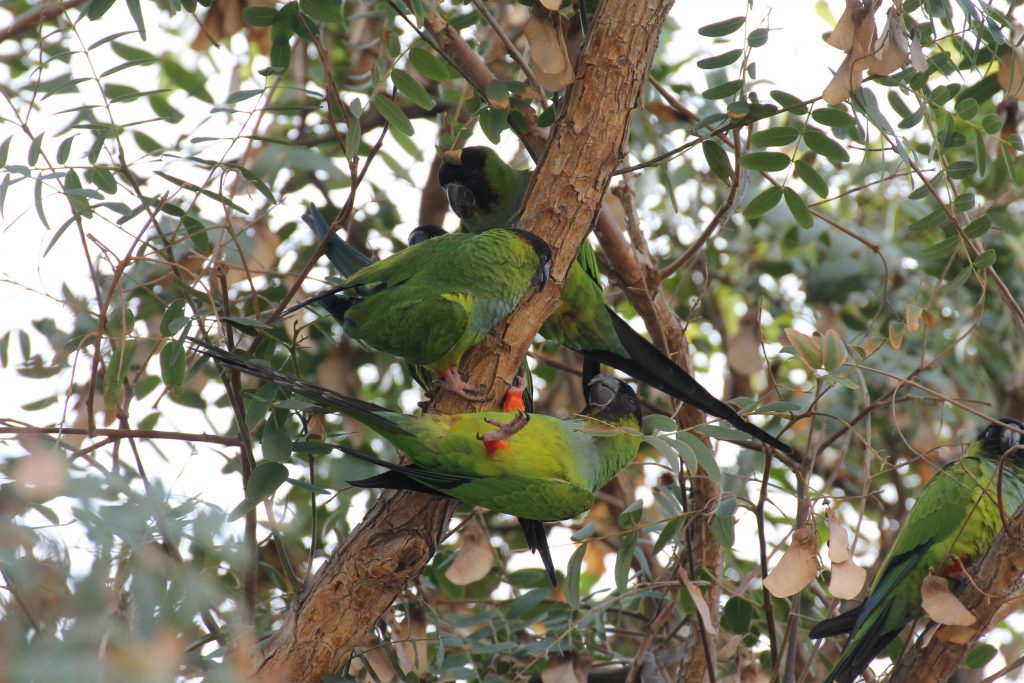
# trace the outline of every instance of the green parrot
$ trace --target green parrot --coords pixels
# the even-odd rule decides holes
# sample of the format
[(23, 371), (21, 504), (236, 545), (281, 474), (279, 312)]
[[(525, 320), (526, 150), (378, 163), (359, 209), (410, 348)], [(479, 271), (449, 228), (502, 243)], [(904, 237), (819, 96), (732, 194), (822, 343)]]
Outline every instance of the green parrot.
[(444, 235), (415, 244), (379, 262), (372, 263), (346, 278), (340, 285), (296, 306), (318, 301), (340, 322), (348, 335), (370, 347), (400, 357), (408, 363), (426, 367), (438, 377), (445, 388), (473, 401), (481, 398), (478, 390), (463, 381), (456, 368), (463, 354), (481, 341), (489, 331), (516, 307), (530, 286), (536, 284), (543, 288), (548, 279), (551, 251), (544, 241), (528, 232), (512, 229), (491, 231), (481, 235), (465, 234)]
[(543, 415), (492, 412), (451, 415), (429, 414), (410, 416), (319, 387), (263, 365), (194, 340), (198, 351), (213, 358), (217, 363), (269, 381), (288, 391), (306, 397), (327, 410), (339, 412), (370, 427), (412, 459), (413, 464), (402, 465), (386, 462), (347, 447), (336, 446), (339, 450), (387, 469), (385, 473), (363, 480), (348, 482), (354, 486), (414, 490), (441, 495), (518, 517), (530, 550), (539, 552), (553, 586), (556, 578), (542, 522), (569, 519), (585, 512), (595, 503), (595, 493), (635, 458), (641, 443), (641, 416), (638, 398), (630, 386), (601, 373), (590, 381), (587, 406), (578, 418), (563, 420)]
[[(615, 313), (605, 298), (593, 249), (585, 240), (564, 282), (559, 306), (539, 330), (541, 335), (584, 355), (584, 383), (604, 363), (730, 424), (737, 429), (789, 455), (793, 454), (792, 448), (772, 435), (748, 422), (727, 404), (713, 396), (689, 374), (661, 352)], [(452, 209), (461, 220), (464, 231), (477, 233), (514, 224), (530, 181), (531, 172), (513, 169), (500, 158), (494, 150), (486, 147), (467, 147), (445, 153), (438, 175), (439, 182), (445, 189)]]
[(845, 633), (849, 635), (839, 658), (824, 683), (850, 683), (880, 654), (905, 626), (922, 615), (920, 587), (929, 572), (953, 576), (963, 571), (964, 566), (983, 555), (1003, 527), (998, 501), (999, 465), (1003, 461), (1001, 496), (1006, 513), (1011, 514), (1024, 503), (1024, 449), (1021, 445), (1023, 421), (1004, 417), (985, 428), (959, 461), (948, 464), (928, 482), (906, 518), (888, 555), (883, 562), (864, 602), (855, 609), (818, 623), (808, 633), (814, 639)]
[[(371, 258), (338, 236), (330, 233), (330, 227), (315, 206), (310, 203), (308, 212), (302, 216), (303, 221), (311, 228), (320, 240), (328, 239), (326, 254), (330, 262), (343, 277), (348, 277), (375, 262)], [(519, 404), (512, 404), (528, 412), (533, 412), (532, 376), (525, 358), (520, 373), (525, 379), (525, 386), (514, 389), (518, 392)], [(335, 289), (331, 289), (289, 308), (287, 313), (319, 301), (327, 309), (328, 313), (338, 313), (337, 321), (344, 325), (344, 311), (333, 305)], [(440, 227), (433, 224), (423, 224), (414, 229), (408, 237), (408, 246), (412, 246), (433, 238), (448, 234)], [(436, 378), (427, 368), (407, 363), (407, 368), (412, 378), (425, 390), (431, 390)]]

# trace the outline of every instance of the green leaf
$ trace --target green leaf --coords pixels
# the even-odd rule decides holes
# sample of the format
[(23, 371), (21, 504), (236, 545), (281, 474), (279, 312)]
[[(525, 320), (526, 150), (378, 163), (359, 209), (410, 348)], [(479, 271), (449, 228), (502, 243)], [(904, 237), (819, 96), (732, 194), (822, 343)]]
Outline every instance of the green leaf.
[(735, 49), (719, 55), (703, 59), (697, 61), (698, 68), (705, 69), (715, 69), (724, 67), (735, 63), (742, 55), (742, 50)]
[(69, 157), (75, 135), (62, 140), (58, 149), (57, 156), (57, 160), (60, 165), (66, 163)]
[(181, 340), (167, 342), (161, 350), (160, 355), (161, 376), (165, 385), (172, 391), (179, 390), (184, 386), (186, 371), (186, 355)]
[(277, 16), (277, 10), (272, 7), (252, 6), (250, 7), (245, 7), (242, 14), (243, 20), (247, 24), (253, 26), (270, 26), (275, 23)]
[(673, 433), (679, 430), (678, 424), (672, 418), (662, 414), (656, 413), (653, 413), (643, 416), (642, 427), (643, 432), (649, 434), (655, 431)]
[(992, 227), (992, 220), (989, 214), (984, 214), (967, 225), (964, 229), (965, 234), (970, 238), (978, 238), (985, 234)]
[(10, 147), (13, 135), (7, 137), (0, 145), (0, 167), (6, 166), (9, 154)]
[(978, 669), (982, 668), (992, 660), (998, 652), (992, 644), (984, 643), (976, 646), (968, 652), (964, 659), (964, 666), (971, 669)]
[(591, 522), (572, 534), (571, 539), (576, 542), (581, 542), (591, 537), (596, 530), (596, 523)]
[(434, 100), (424, 87), (413, 77), (408, 72), (395, 68), (391, 74), (391, 78), (397, 89), (412, 102), (424, 110), (430, 110), (435, 104)]
[(823, 342), (823, 363), (826, 370), (831, 373), (834, 372), (844, 364), (848, 358), (848, 352), (845, 345), (836, 330), (829, 328), (826, 333)]
[(371, 99), (372, 105), (391, 126), (403, 133), (407, 135), (412, 136), (415, 132), (411, 122), (405, 114), (392, 100), (381, 94), (377, 94)]
[(754, 171), (766, 172), (781, 171), (788, 167), (790, 162), (790, 157), (784, 153), (776, 152), (752, 152), (742, 156), (739, 162), (741, 166)]
[(302, 13), (315, 21), (340, 23), (344, 21), (344, 16), (341, 10), (340, 0), (299, 0), (299, 8)]
[(825, 157), (834, 164), (850, 161), (849, 154), (843, 146), (820, 131), (809, 129), (804, 132), (803, 139), (808, 148), (817, 153)]
[(723, 629), (735, 634), (744, 635), (748, 633), (753, 616), (754, 609), (752, 604), (747, 600), (739, 596), (736, 596), (729, 599), (723, 608), (720, 623)]
[(997, 258), (997, 252), (993, 249), (989, 249), (978, 255), (978, 256), (974, 261), (974, 268), (979, 271), (987, 268), (993, 265)]
[(574, 552), (567, 565), (566, 575), (563, 586), (567, 602), (571, 608), (576, 609), (579, 605), (581, 589), (580, 585), (582, 565), (585, 554), (588, 546), (584, 543), (579, 546)]
[(430, 52), (424, 49), (415, 47), (410, 49), (408, 60), (413, 67), (424, 76), (434, 81), (441, 82), (448, 80), (450, 76), (448, 68), (443, 61)]
[(780, 106), (796, 115), (802, 116), (807, 114), (807, 108), (801, 99), (781, 90), (771, 90), (770, 95)]
[(618, 519), (619, 526), (624, 529), (634, 527), (638, 524), (643, 515), (643, 511), (644, 507), (642, 499), (637, 499), (619, 514)]
[(968, 160), (961, 160), (951, 163), (947, 168), (947, 173), (951, 179), (961, 179), (972, 176), (977, 172), (978, 168), (975, 162)]
[(743, 26), (746, 20), (745, 17), (740, 16), (706, 25), (698, 29), (698, 34), (707, 37), (722, 37), (730, 34), (736, 31)]
[(950, 254), (959, 244), (959, 237), (955, 235), (946, 238), (922, 250), (919, 254), (919, 258), (923, 260), (931, 260), (944, 258)]
[(763, 28), (758, 28), (751, 31), (747, 38), (747, 42), (750, 47), (755, 48), (761, 47), (767, 42), (769, 35), (768, 29)]
[(794, 165), (797, 177), (805, 183), (810, 189), (823, 198), (827, 198), (829, 194), (829, 188), (827, 183), (817, 171), (808, 163), (802, 160), (795, 160)]
[(290, 461), (292, 450), (292, 443), (287, 428), (273, 416), (267, 422), (264, 428), (261, 444), (264, 459), (283, 463)]
[(816, 109), (811, 115), (812, 119), (821, 124), (834, 128), (856, 128), (856, 119), (847, 112), (840, 109), (830, 108)]
[(789, 187), (785, 187), (783, 192), (783, 196), (790, 211), (798, 225), (802, 228), (807, 229), (813, 226), (814, 217), (801, 196)]
[(507, 128), (508, 120), (508, 110), (491, 107), (487, 107), (480, 115), (479, 121), (481, 129), (490, 141), (494, 144), (499, 144), (501, 137), (501, 133)]
[(702, 143), (702, 150), (709, 167), (712, 172), (723, 181), (730, 182), (733, 176), (733, 167), (730, 161), (729, 157), (721, 143), (715, 140), (707, 140)]
[(783, 196), (783, 188), (776, 186), (771, 186), (753, 198), (743, 211), (743, 216), (749, 220), (752, 220), (761, 216), (776, 206)]
[(659, 552), (675, 540), (680, 528), (684, 522), (685, 518), (681, 516), (672, 519), (663, 527), (654, 545), (654, 554)]
[(206, 77), (198, 72), (187, 70), (166, 54), (161, 59), (161, 68), (170, 81), (189, 94), (209, 104), (213, 104), (214, 100), (206, 88)]
[(89, 19), (94, 21), (102, 17), (114, 4), (115, 0), (92, 0), (89, 5), (85, 13)]
[(737, 505), (736, 497), (723, 497), (711, 521), (710, 528), (713, 536), (724, 549), (732, 548), (735, 543), (735, 512)]
[(144, 20), (144, 15), (140, 4), (140, 0), (127, 0), (129, 12), (138, 30), (140, 38), (144, 41), (146, 40), (146, 30)]
[(620, 593), (624, 593), (628, 586), (628, 580), (635, 548), (637, 543), (638, 532), (634, 530), (628, 533), (621, 541), (617, 552), (614, 570), (614, 577), (616, 588)]
[(247, 500), (258, 502), (270, 497), (288, 478), (288, 470), (283, 464), (276, 462), (261, 462), (252, 472), (247, 483), (245, 495)]
[(702, 97), (709, 100), (724, 99), (731, 97), (741, 91), (742, 85), (742, 80), (732, 80), (720, 85), (707, 89), (702, 93)]
[(791, 144), (796, 141), (799, 136), (799, 132), (796, 128), (787, 126), (779, 126), (756, 132), (751, 135), (750, 141), (752, 145), (759, 147), (772, 147), (785, 146)]
[(29, 166), (35, 166), (37, 163), (41, 153), (41, 147), (44, 135), (44, 133), (40, 133), (39, 135), (33, 138), (28, 151), (28, 162)]

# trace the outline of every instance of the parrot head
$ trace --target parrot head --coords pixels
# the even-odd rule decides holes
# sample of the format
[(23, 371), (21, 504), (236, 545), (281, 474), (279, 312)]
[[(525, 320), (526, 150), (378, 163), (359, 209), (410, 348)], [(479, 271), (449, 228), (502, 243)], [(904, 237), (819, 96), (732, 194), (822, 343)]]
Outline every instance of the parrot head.
[(515, 233), (525, 242), (532, 247), (539, 260), (538, 270), (530, 284), (532, 285), (536, 284), (542, 290), (550, 278), (550, 275), (552, 254), (550, 246), (541, 238), (527, 231), (516, 229), (510, 231)]
[(990, 424), (982, 431), (978, 438), (981, 444), (984, 455), (999, 460), (1005, 453), (1010, 460), (1019, 465), (1024, 465), (1024, 447), (1022, 443), (1024, 427), (1024, 422), (1011, 417), (1001, 417), (998, 421)]
[(436, 237), (447, 234), (445, 230), (439, 226), (434, 224), (425, 224), (419, 226), (412, 231), (408, 238), (408, 246), (412, 246)]
[(445, 190), (452, 210), (460, 219), (472, 218), (473, 213), (487, 214), (499, 200), (497, 190), (487, 176), (486, 169), (488, 162), (492, 164), (504, 164), (494, 151), (486, 147), (467, 147), (460, 150), (451, 150), (442, 154), (443, 161), (438, 173), (438, 181)]
[(632, 417), (639, 426), (642, 420), (639, 398), (631, 386), (615, 378), (603, 373), (598, 373), (590, 381), (588, 385), (588, 402), (583, 414), (612, 423), (622, 422), (624, 418)]

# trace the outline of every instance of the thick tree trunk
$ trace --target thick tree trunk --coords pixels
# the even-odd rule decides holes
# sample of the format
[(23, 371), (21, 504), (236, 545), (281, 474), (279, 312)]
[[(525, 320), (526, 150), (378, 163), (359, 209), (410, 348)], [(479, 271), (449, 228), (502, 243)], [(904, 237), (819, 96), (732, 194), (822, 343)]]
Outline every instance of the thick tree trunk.
[[(606, 186), (625, 151), (633, 111), (637, 106), (662, 26), (673, 0), (603, 2), (594, 18), (588, 43), (577, 67), (577, 76), (534, 178), (520, 224), (551, 243), (555, 255), (550, 286), (528, 296), (521, 306), (463, 361), (463, 372), (471, 381), (485, 384), (496, 399), (504, 393), (543, 320), (554, 308), (567, 271), (596, 218)], [(447, 525), (453, 506), (434, 496), (404, 492), (388, 492), (325, 563), (285, 617), (283, 627), (260, 646), (254, 662), (254, 679), (268, 682), (319, 681), (321, 675), (337, 671), (374, 623), (409, 581), (422, 571)], [(488, 409), (493, 403), (472, 405), (445, 393), (435, 409), (448, 413)], [(427, 20), (431, 32), (446, 22), (438, 16)]]

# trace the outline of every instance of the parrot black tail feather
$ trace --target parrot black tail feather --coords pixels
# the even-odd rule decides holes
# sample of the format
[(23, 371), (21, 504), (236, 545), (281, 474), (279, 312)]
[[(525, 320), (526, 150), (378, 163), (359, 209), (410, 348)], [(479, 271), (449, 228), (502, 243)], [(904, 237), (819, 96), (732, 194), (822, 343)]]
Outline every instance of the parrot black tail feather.
[(253, 361), (236, 354), (209, 345), (198, 339), (192, 338), (193, 348), (198, 352), (211, 358), (220, 365), (248, 374), (273, 383), (289, 392), (297, 394), (309, 399), (323, 407), (346, 414), (371, 427), (392, 434), (402, 430), (390, 416), (392, 412), (380, 406), (335, 392), (279, 371), (260, 362)]
[(336, 234), (331, 235), (330, 226), (313, 204), (309, 204), (307, 213), (302, 216), (302, 220), (316, 233), (317, 238), (321, 241), (328, 237), (326, 253), (330, 261), (342, 277), (348, 277), (374, 262), (372, 258), (363, 253)]
[(522, 529), (528, 548), (533, 552), (538, 552), (540, 556), (552, 586), (557, 586), (557, 577), (547, 541), (545, 528), (542, 522), (535, 520), (520, 518), (518, 520)]
[(326, 289), (287, 308), (282, 312), (282, 316), (287, 316), (301, 309), (307, 308), (315, 304), (319, 304), (339, 323), (344, 324), (346, 313), (350, 308), (363, 300), (361, 296), (353, 296), (341, 297), (337, 294), (352, 288), (341, 285), (337, 285)]
[(820, 639), (846, 633), (850, 633), (853, 629), (862, 611), (863, 604), (860, 606), (831, 618), (820, 621), (809, 630), (808, 635), (811, 639)]
[(792, 447), (760, 428), (748, 422), (732, 408), (712, 395), (691, 376), (660, 351), (649, 341), (632, 329), (626, 321), (612, 312), (613, 326), (620, 342), (629, 354), (629, 358), (605, 351), (581, 350), (582, 355), (613, 367), (680, 400), (697, 408), (707, 414), (724, 420), (738, 430), (753, 437), (791, 457), (795, 457)]

